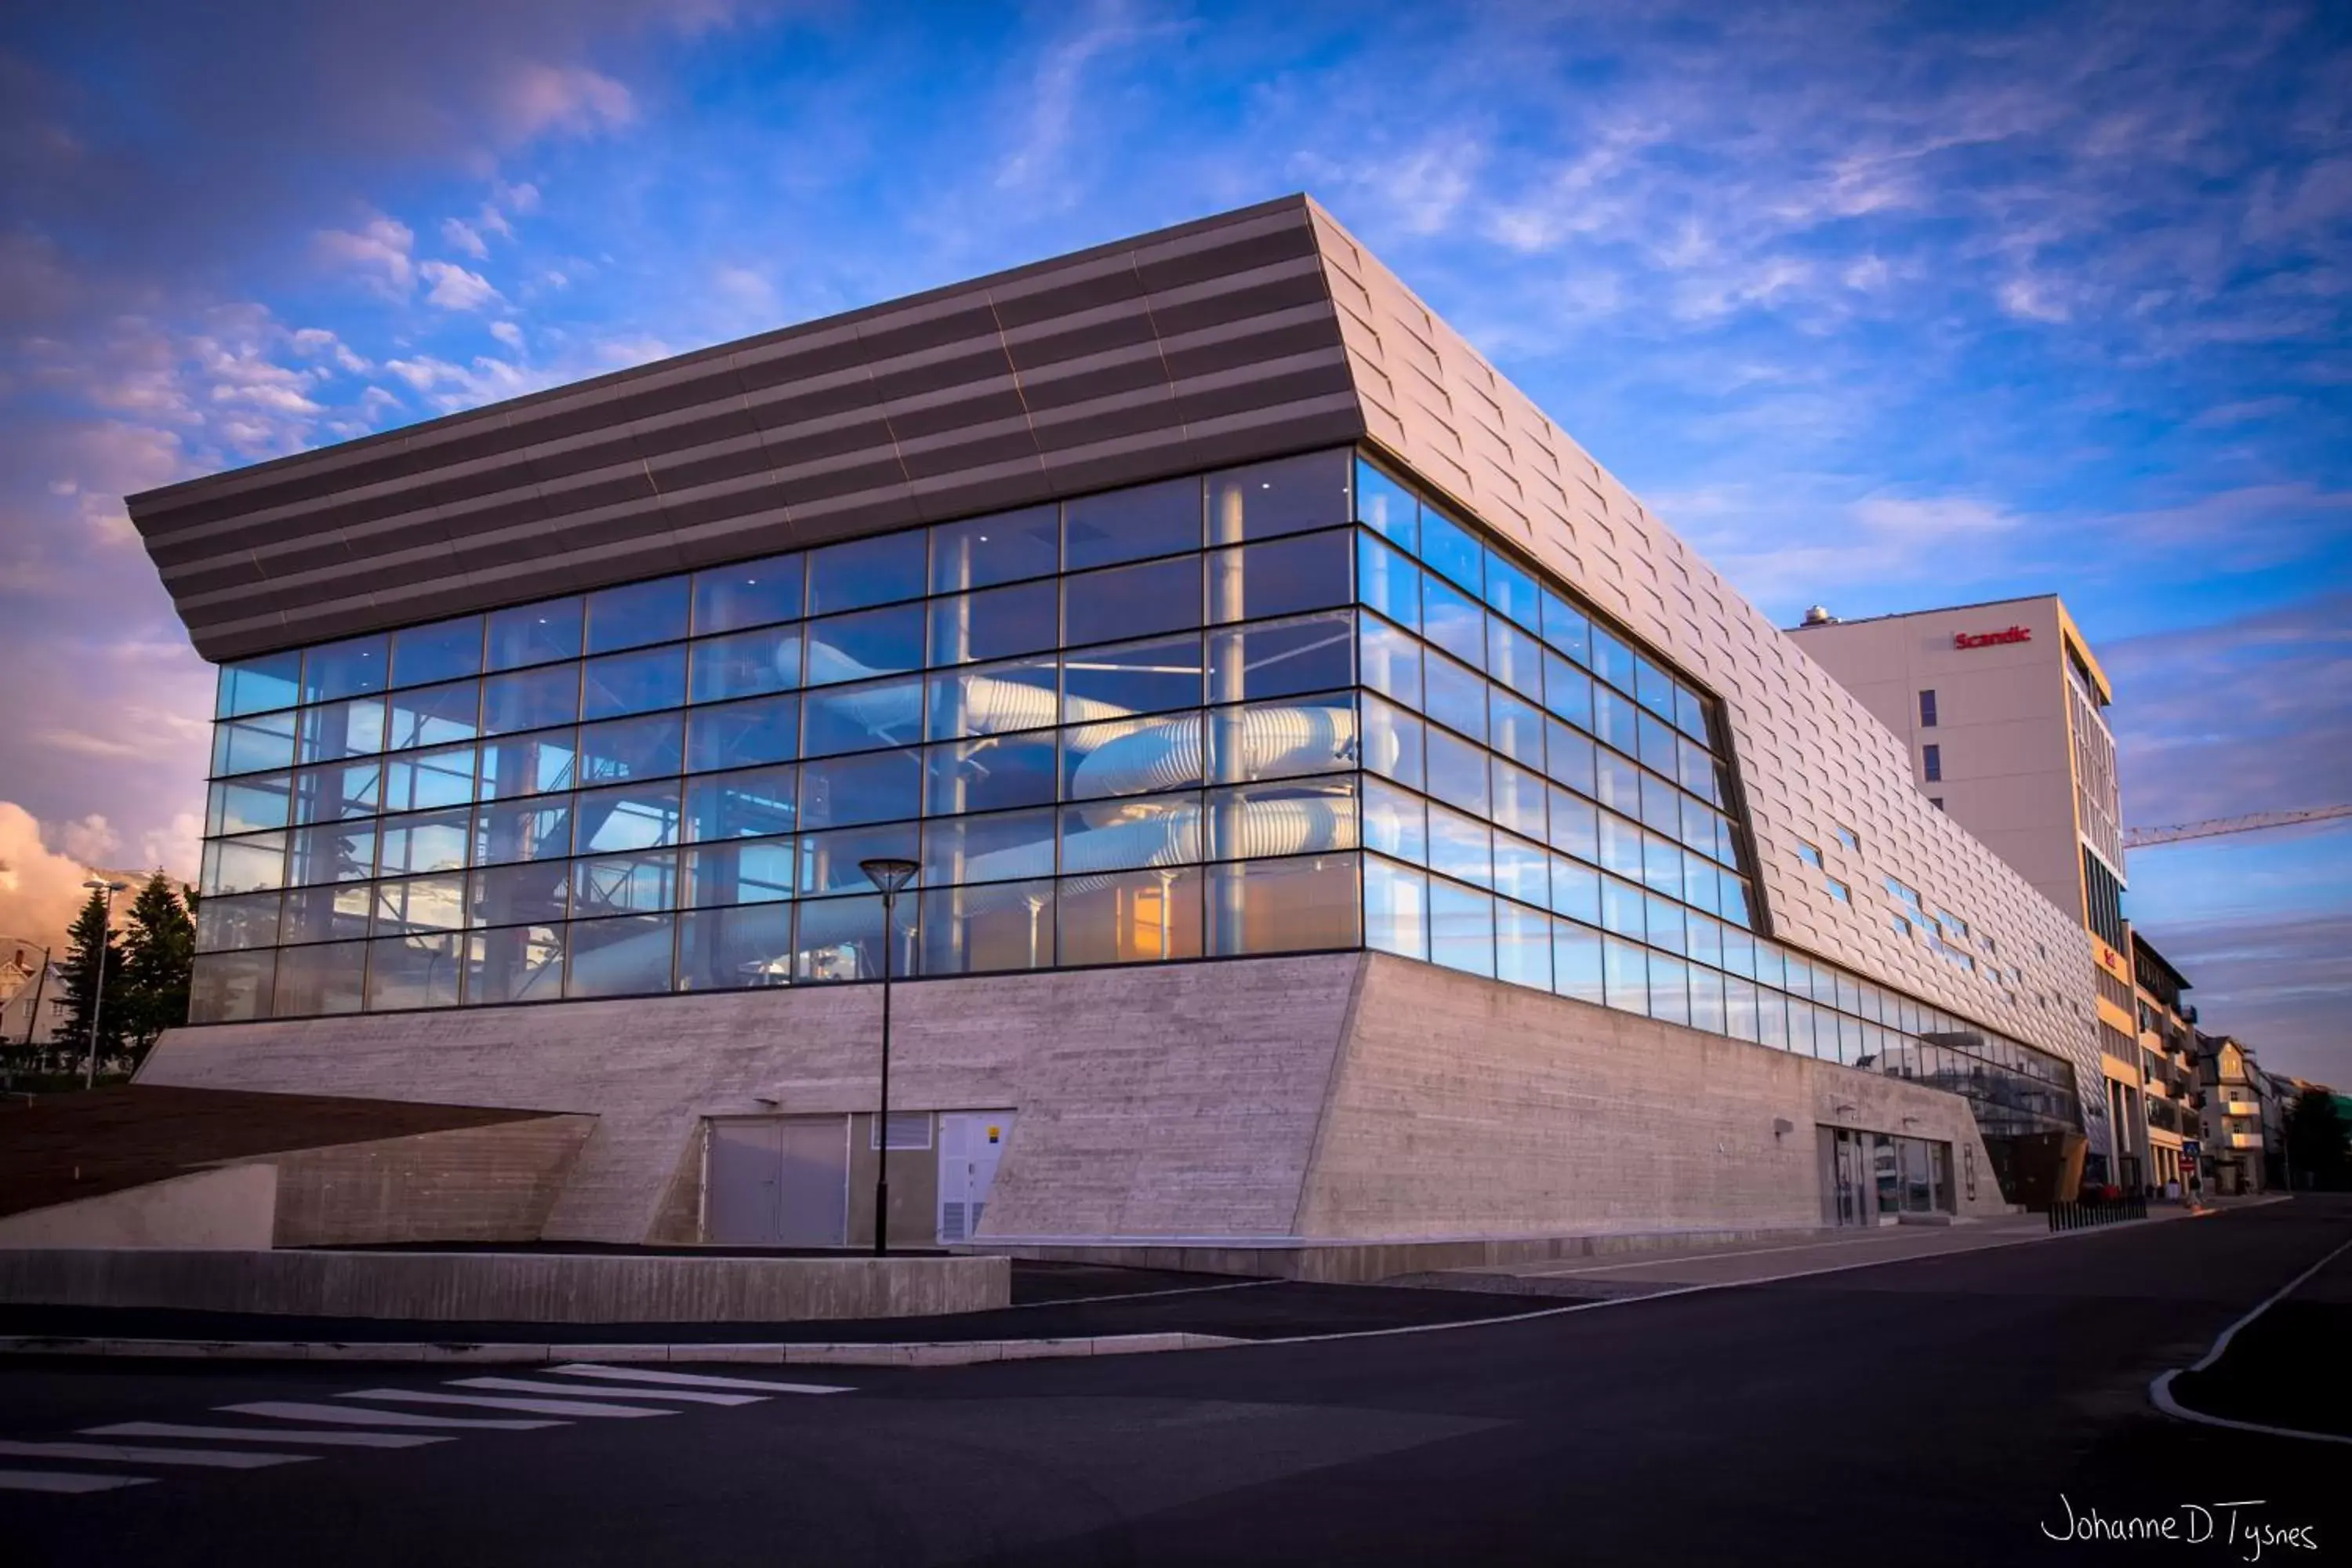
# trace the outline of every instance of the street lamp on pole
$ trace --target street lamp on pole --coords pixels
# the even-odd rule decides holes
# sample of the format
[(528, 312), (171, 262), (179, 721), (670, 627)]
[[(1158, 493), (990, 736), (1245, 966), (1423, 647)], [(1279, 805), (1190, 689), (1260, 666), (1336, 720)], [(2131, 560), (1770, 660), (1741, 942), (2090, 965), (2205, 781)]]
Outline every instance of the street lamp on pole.
[(884, 904), (882, 1034), (879, 1105), (877, 1121), (877, 1173), (875, 1199), (874, 1253), (877, 1258), (887, 1254), (887, 1234), (890, 1024), (892, 955), (896, 939), (895, 900), (919, 869), (915, 861), (891, 858), (875, 858), (860, 861), (860, 869), (880, 889)]
[(115, 895), (127, 888), (127, 883), (93, 876), (82, 885), (90, 891), (104, 894), (104, 916), (100, 935), (95, 984), (93, 988), (85, 1081), (85, 1089), (94, 1088), (107, 952), (110, 942), (111, 905)]

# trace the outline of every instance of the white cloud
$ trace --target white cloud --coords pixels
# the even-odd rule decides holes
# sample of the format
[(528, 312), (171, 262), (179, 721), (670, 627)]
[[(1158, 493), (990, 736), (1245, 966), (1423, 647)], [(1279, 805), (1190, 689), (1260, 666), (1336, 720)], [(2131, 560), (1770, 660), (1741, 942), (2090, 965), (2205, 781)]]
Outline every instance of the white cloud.
[(436, 260), (424, 262), (417, 270), (431, 286), (426, 297), (429, 303), (444, 309), (455, 310), (479, 310), (502, 297), (484, 277), (451, 263)]
[(533, 62), (515, 67), (501, 85), (491, 108), (508, 138), (520, 142), (552, 130), (579, 135), (629, 125), (637, 116), (634, 99), (625, 85), (585, 66), (556, 66)]
[(443, 220), (441, 232), (444, 241), (453, 248), (476, 259), (486, 259), (488, 254), (488, 245), (475, 227), (461, 219), (451, 217)]
[(307, 357), (330, 356), (341, 369), (354, 374), (363, 374), (372, 368), (370, 362), (345, 344), (334, 331), (318, 328), (302, 328), (293, 332), (290, 341), (295, 352)]
[(488, 329), (492, 337), (519, 353), (523, 347), (523, 335), (521, 328), (514, 321), (502, 320), (490, 322)]
[(356, 230), (320, 230), (314, 235), (313, 249), (328, 264), (354, 272), (369, 288), (393, 298), (404, 299), (413, 288), (415, 270), (413, 260), (414, 232), (404, 224), (379, 213)]

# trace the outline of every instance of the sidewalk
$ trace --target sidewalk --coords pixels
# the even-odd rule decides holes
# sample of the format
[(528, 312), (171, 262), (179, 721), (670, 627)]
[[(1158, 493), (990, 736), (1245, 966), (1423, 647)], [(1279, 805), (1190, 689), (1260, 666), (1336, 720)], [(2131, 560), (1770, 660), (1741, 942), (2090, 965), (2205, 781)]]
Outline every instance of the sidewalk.
[(1765, 1283), (1794, 1276), (1968, 1252), (2196, 1217), (2197, 1211), (2167, 1205), (2151, 1209), (2147, 1219), (2053, 1235), (2043, 1215), (2021, 1215), (1964, 1225), (1883, 1226), (1874, 1229), (1795, 1236), (1783, 1242), (1697, 1245), (1654, 1249), (1641, 1254), (1439, 1271), (1391, 1282), (1434, 1288), (1560, 1296), (1587, 1300), (1640, 1296), (1695, 1287)]

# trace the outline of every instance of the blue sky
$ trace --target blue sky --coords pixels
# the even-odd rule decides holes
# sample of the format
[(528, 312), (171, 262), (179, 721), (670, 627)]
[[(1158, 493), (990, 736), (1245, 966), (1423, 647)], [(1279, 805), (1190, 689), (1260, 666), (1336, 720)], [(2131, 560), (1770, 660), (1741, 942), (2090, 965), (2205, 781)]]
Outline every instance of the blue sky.
[[(42, 924), (85, 859), (192, 867), (208, 687), (121, 515), (122, 493), (825, 313), (1296, 189), (1309, 190), (1756, 600), (1784, 622), (1817, 599), (1849, 616), (2057, 589), (2116, 677), (2128, 818), (2154, 824), (2352, 799), (2352, 13), (2309, 5), (770, 5), (714, 0), (293, 5), (209, 10), (88, 4), (0, 20), (0, 931)], [(2137, 855), (2129, 910), (2195, 982), (2208, 1026), (2241, 1032), (2273, 1068), (2352, 1079), (2344, 1015), (2352, 937), (2352, 823)]]

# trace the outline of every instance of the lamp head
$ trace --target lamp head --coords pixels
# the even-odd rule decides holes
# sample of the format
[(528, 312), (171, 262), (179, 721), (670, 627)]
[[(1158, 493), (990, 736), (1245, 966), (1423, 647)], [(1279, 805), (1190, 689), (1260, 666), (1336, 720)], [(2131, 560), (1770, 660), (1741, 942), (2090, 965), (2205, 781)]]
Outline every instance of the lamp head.
[(860, 870), (886, 894), (895, 895), (912, 880), (919, 868), (916, 862), (902, 858), (883, 857), (866, 859), (860, 862)]

